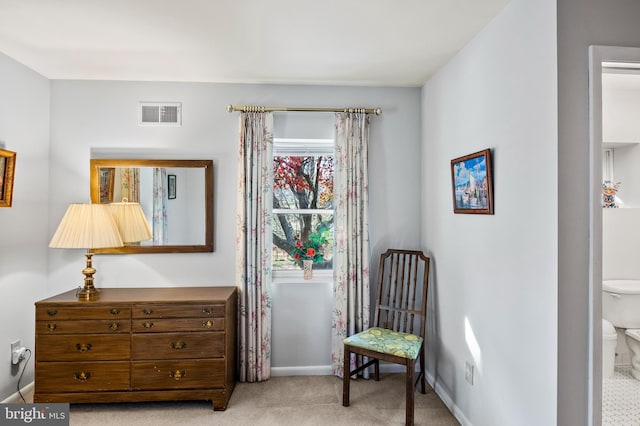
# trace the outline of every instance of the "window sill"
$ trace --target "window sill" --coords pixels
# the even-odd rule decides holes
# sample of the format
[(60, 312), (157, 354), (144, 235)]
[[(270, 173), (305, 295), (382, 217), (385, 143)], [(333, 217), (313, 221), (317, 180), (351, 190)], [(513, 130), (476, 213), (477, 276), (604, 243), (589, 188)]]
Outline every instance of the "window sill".
[(303, 277), (303, 271), (299, 271), (274, 271), (272, 274), (272, 284), (285, 283), (296, 283), (300, 284), (315, 283), (333, 283), (333, 270), (314, 270), (312, 280), (305, 280)]

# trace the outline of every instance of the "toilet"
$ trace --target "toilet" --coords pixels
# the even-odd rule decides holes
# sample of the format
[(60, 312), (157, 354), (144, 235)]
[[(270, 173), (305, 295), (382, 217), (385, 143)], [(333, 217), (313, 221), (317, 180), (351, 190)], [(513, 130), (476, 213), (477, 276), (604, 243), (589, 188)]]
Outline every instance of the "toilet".
[(632, 367), (630, 371), (631, 374), (635, 379), (640, 380), (640, 329), (628, 329), (625, 331), (626, 339), (627, 343), (632, 353), (631, 363)]
[[(605, 280), (602, 285), (603, 293), (602, 297), (603, 309), (603, 318), (616, 328), (620, 329), (624, 329), (625, 339), (631, 353), (631, 374), (635, 379), (640, 380), (640, 280), (629, 280)], [(604, 331), (605, 327), (603, 321), (603, 352), (604, 350)]]

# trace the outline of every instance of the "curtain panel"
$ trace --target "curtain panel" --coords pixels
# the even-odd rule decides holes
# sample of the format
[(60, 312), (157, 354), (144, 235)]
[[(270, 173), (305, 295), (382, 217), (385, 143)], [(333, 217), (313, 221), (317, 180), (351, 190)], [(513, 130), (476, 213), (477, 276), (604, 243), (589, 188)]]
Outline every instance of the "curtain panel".
[(121, 168), (120, 171), (121, 193), (121, 199), (115, 201), (119, 202), (126, 198), (130, 202), (136, 202), (136, 203), (140, 201), (140, 168)]
[(241, 382), (252, 382), (268, 380), (271, 372), (271, 310), (272, 234), (271, 215), (272, 209), (273, 171), (273, 118), (271, 113), (252, 113), (241, 113), (240, 120), (240, 138), (238, 160), (238, 185), (236, 260), (236, 281), (239, 287), (239, 378)]
[(167, 210), (168, 199), (167, 188), (167, 174), (165, 168), (153, 168), (153, 216), (152, 220), (153, 240), (153, 244), (168, 244)]
[[(370, 250), (368, 226), (368, 166), (369, 118), (366, 114), (356, 113), (337, 113), (335, 117), (336, 141), (336, 165), (334, 183), (336, 241), (334, 259), (334, 309), (332, 313), (332, 349), (331, 358), (333, 374), (342, 377), (344, 371), (343, 358), (344, 348), (343, 341), (346, 337), (369, 328), (370, 314), (370, 282), (369, 278), (370, 260)], [(354, 355), (351, 360), (352, 370), (359, 362)]]

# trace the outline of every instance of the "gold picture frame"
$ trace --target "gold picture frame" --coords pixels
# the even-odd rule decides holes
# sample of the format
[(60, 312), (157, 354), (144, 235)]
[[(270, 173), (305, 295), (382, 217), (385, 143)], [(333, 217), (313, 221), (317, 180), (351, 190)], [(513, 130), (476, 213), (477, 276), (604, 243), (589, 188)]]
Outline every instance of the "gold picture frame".
[(12, 203), (14, 177), (15, 167), (16, 153), (8, 150), (0, 149), (0, 207), (11, 207)]

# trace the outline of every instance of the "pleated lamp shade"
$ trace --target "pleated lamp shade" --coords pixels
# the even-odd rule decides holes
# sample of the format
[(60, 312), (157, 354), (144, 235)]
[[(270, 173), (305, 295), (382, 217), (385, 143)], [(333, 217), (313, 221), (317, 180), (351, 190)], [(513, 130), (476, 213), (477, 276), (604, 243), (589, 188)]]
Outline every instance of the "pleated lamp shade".
[(152, 238), (152, 234), (142, 209), (139, 203), (129, 202), (121, 202), (108, 204), (122, 239), (124, 243), (140, 242)]
[(54, 248), (82, 248), (87, 249), (98, 248), (121, 247), (124, 245), (115, 221), (107, 205), (95, 204), (71, 204), (68, 208), (50, 242), (49, 247)]

